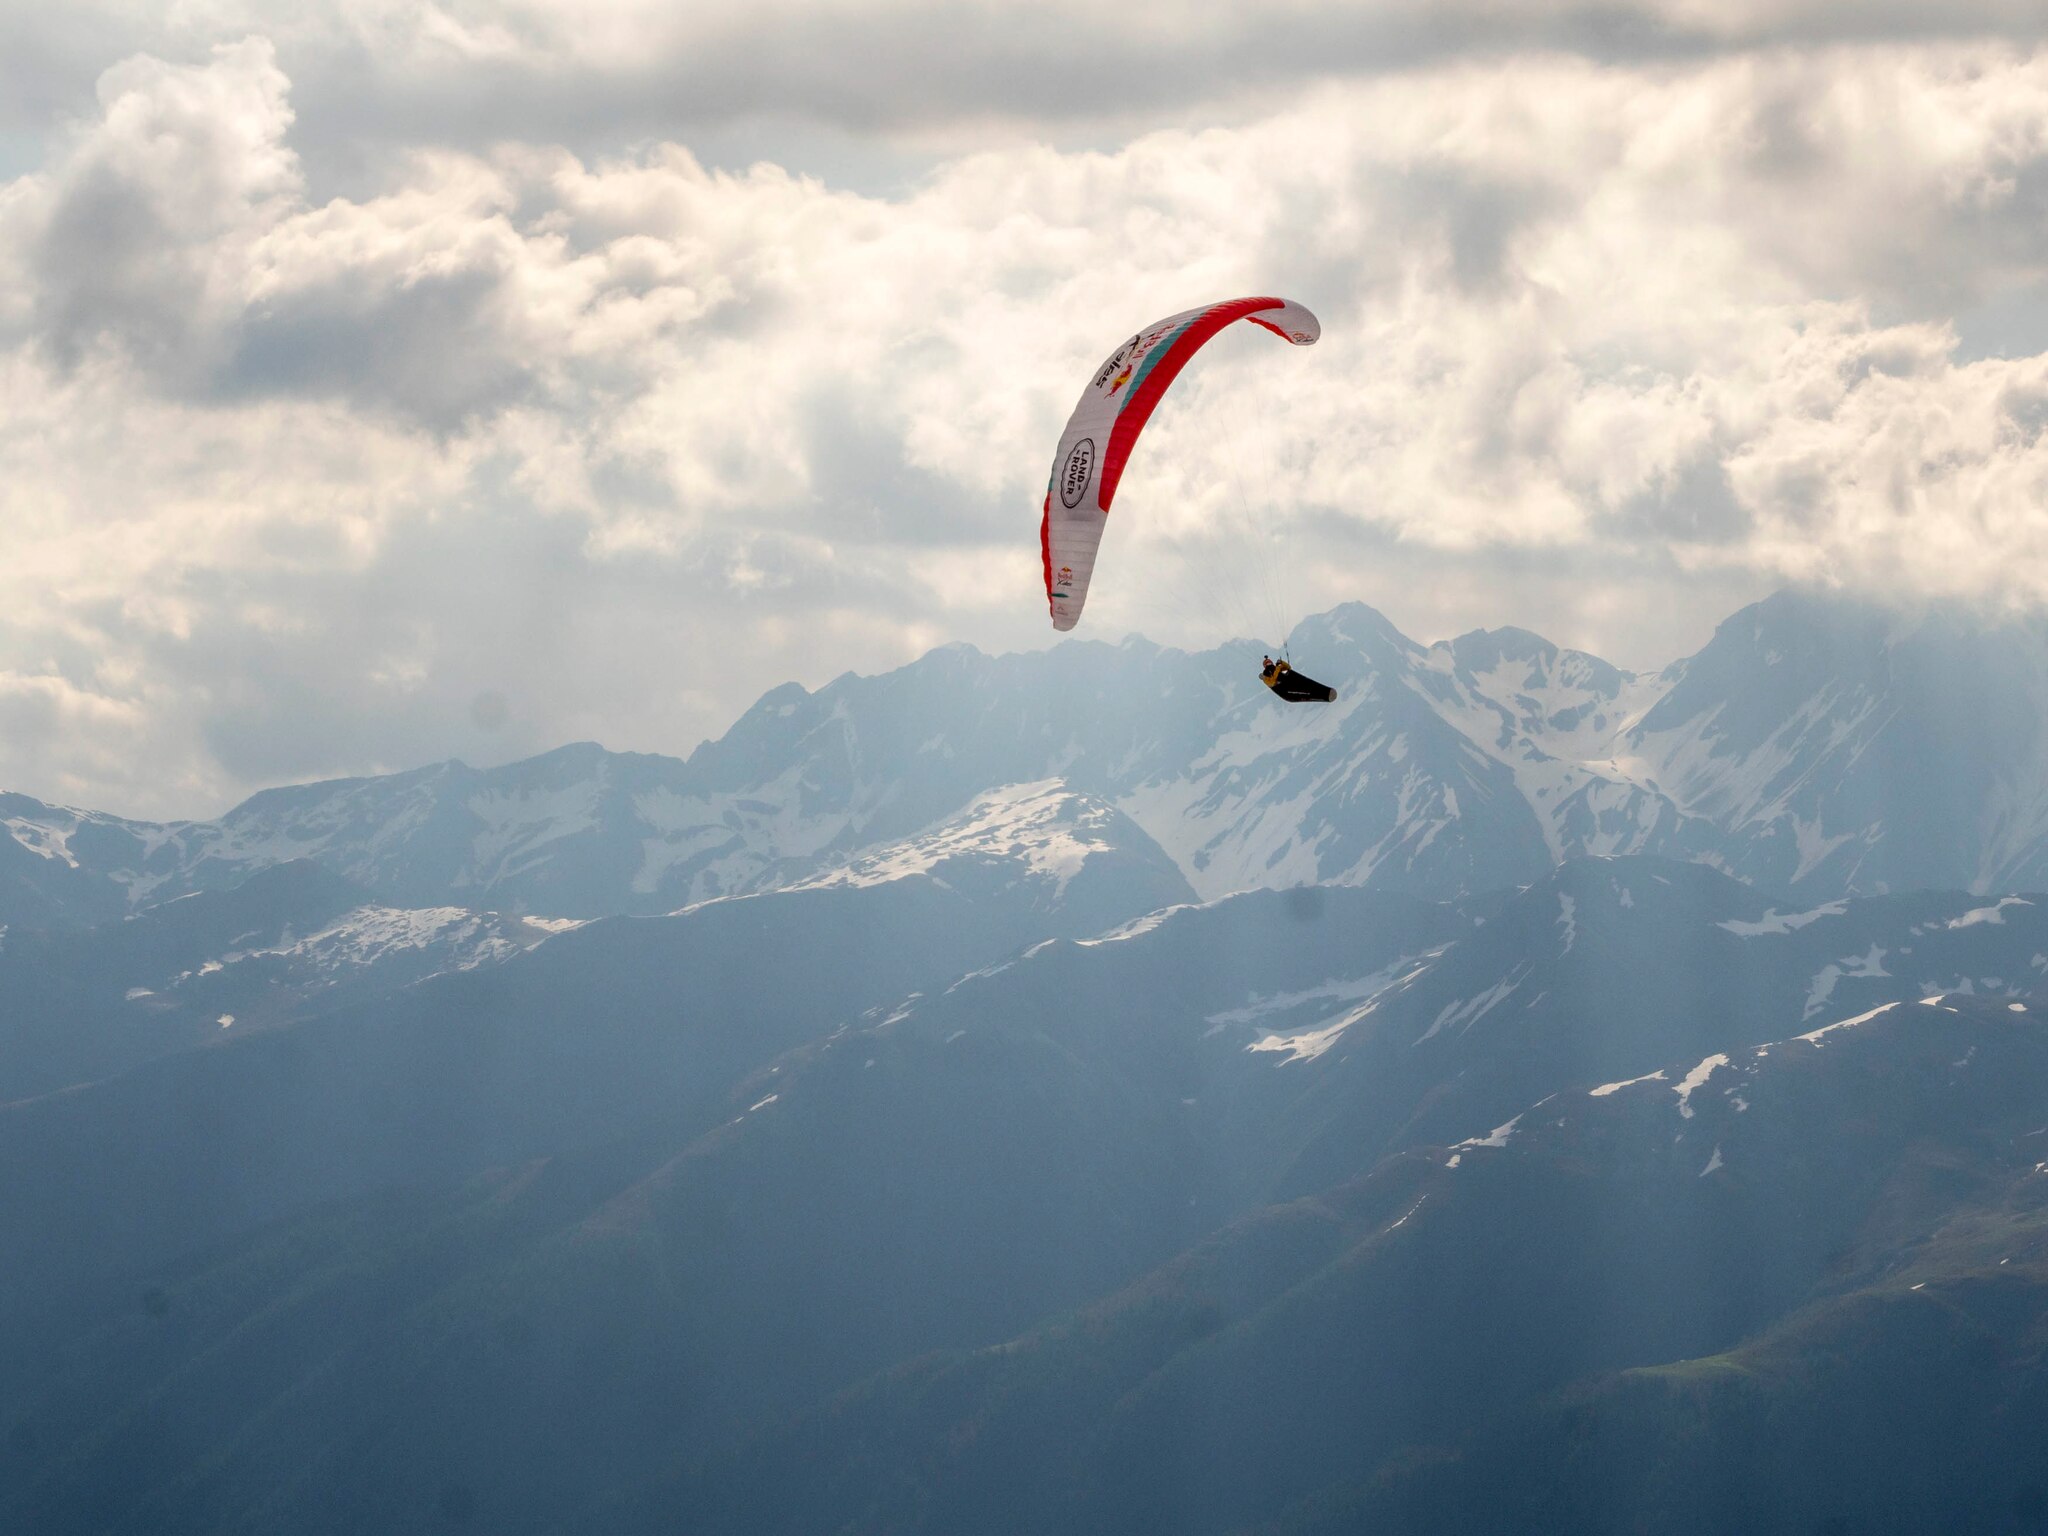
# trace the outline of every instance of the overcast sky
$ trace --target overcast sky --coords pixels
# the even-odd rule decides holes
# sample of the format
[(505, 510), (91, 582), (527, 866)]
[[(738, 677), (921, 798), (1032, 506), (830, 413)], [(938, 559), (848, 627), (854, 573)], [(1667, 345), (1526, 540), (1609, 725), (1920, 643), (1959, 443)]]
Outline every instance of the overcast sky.
[(487, 764), (589, 737), (616, 748), (685, 753), (776, 682), (891, 667), (951, 639), (1000, 650), (1048, 643), (1035, 529), (1055, 436), (1094, 364), (1143, 321), (1221, 296), (1277, 291), (1322, 316), (1323, 344), (1297, 351), (1241, 327), (1184, 376), (1126, 477), (1082, 633), (1199, 644), (1356, 597), (1424, 640), (1514, 622), (1639, 668), (1694, 650), (1731, 609), (1792, 580), (2030, 604), (2048, 589), (2048, 9), (2034, 0), (1729, 0), (987, 3), (958, 0), (511, 0), (0, 4), (0, 788), (137, 815), (210, 815), (262, 785), (461, 758)]

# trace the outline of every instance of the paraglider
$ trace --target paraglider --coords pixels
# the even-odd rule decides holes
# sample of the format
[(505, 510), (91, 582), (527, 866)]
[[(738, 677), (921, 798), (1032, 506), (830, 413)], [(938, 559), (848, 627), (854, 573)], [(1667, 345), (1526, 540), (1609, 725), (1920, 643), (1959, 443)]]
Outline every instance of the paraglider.
[(1294, 670), (1288, 661), (1265, 657), (1262, 664), (1261, 681), (1285, 702), (1334, 702), (1337, 696), (1335, 689), (1320, 683)]
[[(1075, 628), (1085, 604), (1106, 519), (1133, 448), (1164, 393), (1197, 351), (1226, 326), (1243, 319), (1297, 346), (1311, 345), (1320, 338), (1320, 323), (1306, 307), (1278, 297), (1248, 297), (1180, 313), (1149, 326), (1119, 346), (1093, 374), (1061, 436), (1042, 512), (1041, 547), (1046, 592), (1053, 628), (1063, 632)], [(1279, 698), (1291, 702), (1328, 702), (1335, 692), (1283, 666), (1284, 670), (1261, 677)]]

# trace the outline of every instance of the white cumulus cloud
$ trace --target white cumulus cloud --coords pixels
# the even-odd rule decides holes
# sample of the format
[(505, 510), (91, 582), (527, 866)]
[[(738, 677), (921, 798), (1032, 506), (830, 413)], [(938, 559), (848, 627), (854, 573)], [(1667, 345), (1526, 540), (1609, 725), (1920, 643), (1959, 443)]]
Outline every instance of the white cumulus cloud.
[[(1734, 601), (1796, 578), (2034, 602), (2045, 593), (2048, 56), (2017, 41), (1834, 41), (1846, 12), (1809, 7), (1813, 43), (1780, 37), (1796, 18), (1670, 6), (1644, 12), (1692, 47), (1438, 53), (1261, 99), (1210, 128), (1139, 127), (1087, 149), (1028, 132), (978, 134), (898, 187), (855, 187), (767, 162), (720, 170), (679, 133), (572, 146), (543, 134), (418, 134), (339, 192), (309, 165), (298, 59), (317, 24), (389, 69), (541, 70), (563, 14), (543, 6), (334, 8), (272, 41), (252, 12), (194, 11), (259, 29), (181, 59), (132, 53), (100, 74), (92, 111), (49, 133), (33, 165), (0, 187), (0, 654), (0, 784), (131, 811), (201, 812), (265, 781), (538, 749), (585, 734), (625, 747), (683, 751), (775, 681), (892, 664), (939, 640), (1043, 643), (1033, 529), (1053, 437), (1091, 367), (1140, 321), (1232, 292), (1281, 291), (1319, 311), (1326, 340), (1300, 352), (1253, 332), (1220, 338), (1159, 414), (1124, 486), (1089, 626), (1205, 643), (1329, 601), (1362, 596), (1423, 635), (1512, 619), (1644, 665), (1698, 640)], [(752, 25), (719, 11), (619, 13), (559, 66), (565, 80), (663, 55), (671, 31)], [(921, 11), (811, 7), (819, 25), (892, 25)], [(1199, 53), (1240, 25), (1219, 7), (1180, 46)], [(1155, 38), (1168, 13), (1134, 7), (1119, 26)]]

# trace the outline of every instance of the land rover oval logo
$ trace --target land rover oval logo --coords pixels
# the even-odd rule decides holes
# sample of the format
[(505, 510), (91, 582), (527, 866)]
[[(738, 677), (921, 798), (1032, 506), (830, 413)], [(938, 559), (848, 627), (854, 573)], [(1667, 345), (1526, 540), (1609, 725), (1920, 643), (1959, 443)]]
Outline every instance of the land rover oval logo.
[(1078, 507), (1090, 477), (1095, 446), (1091, 438), (1084, 438), (1075, 444), (1067, 456), (1061, 474), (1060, 487), (1062, 503), (1067, 509)]

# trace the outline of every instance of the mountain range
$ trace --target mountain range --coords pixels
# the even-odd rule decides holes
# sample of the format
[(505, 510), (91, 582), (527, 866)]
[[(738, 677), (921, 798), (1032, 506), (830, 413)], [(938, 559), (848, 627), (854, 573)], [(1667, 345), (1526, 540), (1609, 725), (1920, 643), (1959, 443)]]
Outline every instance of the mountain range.
[(0, 1530), (70, 1532), (1151, 1532), (2007, 1532), (2048, 1530), (2048, 895), (2040, 895), (2041, 633), (2030, 623), (1788, 595), (1734, 616), (1700, 655), (1644, 678), (1510, 630), (1420, 647), (1359, 606), (1311, 620), (1293, 643), (1340, 703), (1287, 712), (1230, 649), (1196, 657), (1135, 642), (997, 658), (949, 647), (888, 676), (777, 690), (686, 762), (577, 747), (483, 772), (459, 766), (263, 793), (215, 822), (153, 826), (6, 797), (0, 857)]
[[(1444, 904), (1345, 886), (1261, 892), (1159, 910), (1096, 935), (1006, 946), (926, 876), (721, 901), (664, 919), (601, 919), (508, 956), (0, 1109), (0, 1161), (37, 1176), (5, 1185), (0, 1411), (16, 1458), (0, 1514), (23, 1530), (383, 1529), (866, 1530), (1438, 1529), (1445, 1510), (1506, 1529), (1571, 1529), (1578, 1514), (1668, 1511), (1655, 1479), (1608, 1506), (1599, 1469), (1646, 1442), (1712, 1495), (1646, 1529), (1727, 1530), (1746, 1442), (1711, 1440), (1856, 1395), (1867, 1370), (1911, 1385), (1883, 1433), (1908, 1435), (1944, 1328), (1969, 1355), (1986, 1443), (2013, 1443), (2048, 1331), (2048, 1039), (2027, 997), (2048, 953), (2048, 898), (1916, 893), (1791, 908), (1707, 867), (1637, 856), (1569, 861), (1526, 889)], [(1902, 1462), (1844, 1496), (1823, 1465), (1779, 1470), (1782, 1511), (1743, 1528), (1804, 1531), (1843, 1508), (1953, 1509), (1901, 1485)], [(1591, 1461), (1542, 1480), (1531, 1523), (1516, 1525), (1532, 1456), (1597, 1431)], [(2033, 1485), (2009, 1466), (1965, 1529), (1986, 1529)], [(758, 964), (762, 936), (831, 965)]]
[(1308, 619), (1291, 638), (1295, 654), (1340, 690), (1335, 706), (1282, 708), (1258, 683), (1250, 644), (1190, 655), (1136, 640), (995, 657), (950, 645), (890, 674), (770, 690), (726, 734), (682, 760), (578, 745), (488, 771), (450, 762), (412, 772), (263, 791), (215, 821), (147, 824), (0, 795), (0, 922), (39, 926), (100, 921), (176, 895), (232, 887), (258, 868), (310, 858), (394, 907), (485, 907), (552, 918), (661, 913), (704, 900), (815, 881), (1018, 785), (1055, 781), (1119, 811), (1130, 845), (1149, 839), (1203, 900), (1250, 888), (1344, 882), (1441, 899), (1528, 882), (1568, 856), (1643, 853), (1707, 863), (1765, 888), (1818, 900), (1904, 889), (2012, 890), (2048, 882), (2048, 625), (1939, 607), (1904, 612), (1850, 599), (1786, 592), (1733, 615), (1697, 655), (1641, 676), (1510, 628), (1418, 645), (1362, 604)]

